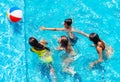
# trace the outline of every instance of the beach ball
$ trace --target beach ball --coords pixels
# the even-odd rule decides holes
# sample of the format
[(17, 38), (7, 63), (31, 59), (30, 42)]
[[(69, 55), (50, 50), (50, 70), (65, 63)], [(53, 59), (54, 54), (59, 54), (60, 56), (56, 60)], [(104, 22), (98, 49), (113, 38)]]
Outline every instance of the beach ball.
[(17, 7), (13, 7), (9, 9), (8, 8), (7, 15), (8, 19), (12, 22), (19, 22), (22, 18), (23, 14), (21, 9)]

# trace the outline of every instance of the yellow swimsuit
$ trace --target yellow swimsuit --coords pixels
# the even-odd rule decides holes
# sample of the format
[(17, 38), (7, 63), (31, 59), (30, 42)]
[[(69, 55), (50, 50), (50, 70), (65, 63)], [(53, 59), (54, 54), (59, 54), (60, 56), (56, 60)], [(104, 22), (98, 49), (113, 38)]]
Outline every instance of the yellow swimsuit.
[(37, 56), (39, 56), (41, 61), (45, 63), (51, 63), (53, 61), (52, 56), (51, 56), (49, 51), (45, 49), (43, 50), (37, 50), (33, 48), (35, 47), (32, 47), (31, 50), (37, 54), (39, 55)]

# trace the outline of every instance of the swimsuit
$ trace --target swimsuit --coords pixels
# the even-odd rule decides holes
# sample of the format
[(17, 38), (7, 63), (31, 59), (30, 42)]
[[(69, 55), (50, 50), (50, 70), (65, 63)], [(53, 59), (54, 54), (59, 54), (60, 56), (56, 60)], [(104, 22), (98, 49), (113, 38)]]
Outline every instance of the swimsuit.
[(37, 56), (39, 56), (41, 61), (44, 63), (51, 63), (53, 60), (51, 56), (49, 51), (45, 49), (43, 50), (36, 50), (36, 49), (32, 47), (31, 50), (37, 54), (39, 55)]
[(70, 38), (69, 34), (68, 37), (69, 41), (70, 40), (72, 46), (73, 46), (77, 43), (78, 37), (77, 37), (72, 33), (74, 37), (75, 38)]
[(73, 46), (77, 43), (78, 37), (74, 36), (74, 38), (72, 38), (68, 37), (70, 41), (72, 46)]

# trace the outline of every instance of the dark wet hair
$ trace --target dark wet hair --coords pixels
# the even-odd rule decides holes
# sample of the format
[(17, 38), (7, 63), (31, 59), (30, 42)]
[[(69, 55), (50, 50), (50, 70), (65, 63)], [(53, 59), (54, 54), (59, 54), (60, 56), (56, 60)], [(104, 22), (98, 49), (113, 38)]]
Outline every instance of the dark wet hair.
[(33, 37), (30, 37), (29, 40), (29, 44), (35, 48), (35, 49), (40, 50), (44, 49), (44, 46), (38, 43), (37, 39)]
[(101, 41), (98, 34), (96, 33), (92, 33), (89, 35), (89, 39), (95, 44), (96, 44), (100, 41)]
[(37, 50), (41, 50), (45, 49), (49, 51), (51, 50), (47, 47), (45, 47), (39, 43), (38, 42), (36, 38), (32, 37), (30, 37), (29, 40), (29, 44), (35, 48)]
[(72, 22), (72, 19), (70, 18), (66, 19), (65, 18), (64, 23), (65, 23), (69, 26), (71, 26)]
[(35, 39), (37, 38), (31, 37), (29, 39), (29, 44), (32, 46), (36, 46), (38, 43), (39, 42)]
[(68, 37), (64, 36), (60, 36), (62, 37), (66, 37), (66, 39), (62, 39), (60, 43), (61, 43), (61, 47), (63, 47), (67, 48), (69, 40), (68, 41)]

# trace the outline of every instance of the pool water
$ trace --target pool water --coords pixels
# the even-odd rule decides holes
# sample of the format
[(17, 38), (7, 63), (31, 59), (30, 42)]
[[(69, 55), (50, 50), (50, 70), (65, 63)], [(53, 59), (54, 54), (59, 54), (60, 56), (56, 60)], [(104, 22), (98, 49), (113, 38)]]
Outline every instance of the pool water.
[[(74, 47), (76, 52), (77, 50), (78, 52), (78, 58), (72, 64), (72, 65), (79, 75), (80, 75), (82, 82), (120, 82), (120, 55), (119, 57), (120, 51), (120, 4), (119, 6), (120, 1), (118, 0), (63, 0), (33, 0), (35, 1), (29, 0), (2, 0), (0, 4), (0, 58), (1, 62), (0, 63), (0, 82), (49, 82), (49, 78), (45, 76), (43, 76), (40, 70), (40, 62), (38, 56), (30, 51), (30, 46), (28, 42), (29, 37), (33, 36), (37, 38), (39, 40), (43, 38), (48, 41), (48, 45), (52, 51), (53, 55), (54, 62), (54, 66), (58, 82), (74, 82), (74, 78), (71, 75), (62, 73), (61, 62), (61, 60), (60, 55), (64, 52), (59, 52), (53, 49), (53, 46), (57, 47), (58, 45), (57, 39), (62, 35), (66, 35), (66, 33), (62, 32), (45, 31), (41, 31), (39, 27), (41, 26), (50, 27), (63, 27), (63, 23), (64, 19), (68, 18), (72, 18), (73, 20), (73, 25), (75, 29), (85, 31), (83, 32), (89, 33), (94, 32), (98, 33), (100, 37), (103, 40), (114, 49), (114, 52), (112, 58), (102, 63), (95, 68), (91, 70), (87, 69), (90, 63), (98, 58), (97, 53), (94, 48), (89, 45), (93, 44), (85, 37), (81, 35), (77, 34), (74, 34), (79, 38), (77, 43)], [(23, 20), (16, 24), (9, 22), (6, 16), (6, 12), (9, 8), (14, 6), (17, 6), (23, 10), (24, 15)]]

